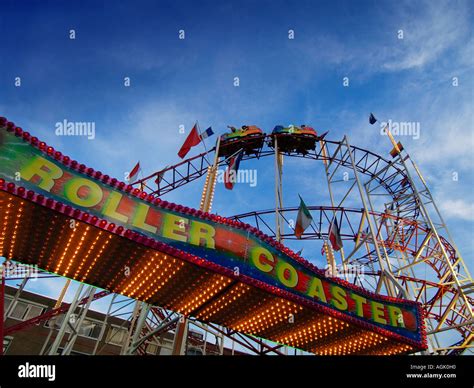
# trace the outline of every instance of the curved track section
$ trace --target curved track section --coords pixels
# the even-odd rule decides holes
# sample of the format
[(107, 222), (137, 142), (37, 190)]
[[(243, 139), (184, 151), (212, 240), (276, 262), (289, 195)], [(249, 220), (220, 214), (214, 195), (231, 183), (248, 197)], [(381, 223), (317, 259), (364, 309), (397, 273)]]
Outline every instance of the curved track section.
[[(397, 205), (395, 209), (397, 216), (407, 218), (417, 218), (419, 210), (415, 203), (403, 200), (404, 197), (408, 197), (413, 193), (413, 189), (407, 180), (402, 168), (391, 161), (371, 151), (351, 145), (351, 151), (355, 159), (355, 164), (358, 172), (378, 182), (392, 198)], [(152, 174), (134, 183), (135, 187), (150, 180), (155, 181), (160, 175), (161, 179), (156, 189), (146, 186), (152, 194), (160, 197), (193, 181), (205, 175), (209, 166), (209, 160), (215, 155), (216, 149), (215, 147), (208, 151), (187, 159), (179, 163)], [(352, 167), (349, 154), (343, 150), (343, 141), (322, 140), (314, 151), (310, 151), (305, 155), (294, 152), (283, 153), (286, 157), (302, 158), (326, 162), (348, 168)], [(259, 150), (254, 154), (247, 154), (243, 156), (242, 161), (257, 159), (268, 156), (273, 157), (275, 152), (269, 145), (271, 138), (268, 134), (265, 141), (269, 148)], [(219, 167), (226, 167), (226, 160), (223, 158), (217, 161)], [(324, 147), (327, 152), (322, 152)]]
[[(385, 213), (374, 213), (375, 217), (387, 220), (377, 234), (378, 243), (386, 248), (403, 254), (405, 258), (410, 257), (429, 266), (435, 275), (438, 282), (428, 280), (426, 277), (405, 274), (404, 267), (410, 262), (401, 259), (392, 261), (392, 270), (400, 283), (415, 300), (421, 302), (429, 319), (436, 321), (434, 327), (441, 325), (455, 328), (464, 340), (473, 337), (474, 327), (466, 311), (461, 310), (445, 317), (443, 313), (444, 307), (457, 298), (458, 291), (454, 284), (450, 281), (447, 266), (441, 258), (442, 254), (439, 244), (430, 234), (428, 228), (416, 220), (409, 220)], [(363, 209), (324, 207), (326, 206), (308, 206), (314, 220), (314, 225), (303, 234), (302, 239), (311, 240), (328, 240), (328, 234), (322, 227), (328, 223), (335, 213), (342, 231), (341, 238), (346, 242), (354, 242), (358, 237), (358, 228), (364, 216)], [(353, 283), (367, 288), (375, 288), (379, 282), (381, 271), (373, 271), (376, 268), (370, 265), (376, 258), (373, 248), (374, 242), (369, 237), (360, 249), (359, 256), (354, 255), (347, 261), (348, 265), (359, 266), (362, 270), (361, 276), (353, 277)], [(275, 231), (270, 222), (274, 219), (275, 209), (255, 211), (233, 216), (233, 219), (255, 225), (260, 230), (273, 237), (275, 236)], [(292, 207), (278, 210), (287, 224), (289, 232), (281, 235), (285, 239), (296, 239), (291, 228), (292, 220), (296, 219), (298, 208)], [(442, 238), (444, 249), (450, 253), (450, 260), (453, 265), (457, 265), (457, 259), (454, 248), (446, 239)], [(389, 220), (398, 226), (393, 233), (388, 226)], [(474, 306), (474, 298), (468, 297), (469, 302)]]

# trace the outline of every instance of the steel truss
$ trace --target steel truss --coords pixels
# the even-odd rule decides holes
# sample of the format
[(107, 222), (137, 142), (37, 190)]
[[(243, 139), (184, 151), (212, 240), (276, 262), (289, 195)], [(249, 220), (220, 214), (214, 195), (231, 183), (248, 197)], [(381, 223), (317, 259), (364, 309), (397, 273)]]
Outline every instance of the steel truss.
[[(431, 353), (459, 354), (472, 347), (474, 329), (471, 293), (474, 287), (471, 277), (428, 188), (418, 168), (406, 152), (401, 152), (391, 161), (367, 150), (350, 145), (347, 136), (340, 141), (321, 140), (316, 148), (304, 155), (293, 152), (283, 154), (270, 146), (266, 137), (267, 146), (252, 154), (243, 156), (243, 160), (259, 159), (266, 156), (275, 156), (276, 178), (276, 209), (235, 215), (234, 218), (253, 224), (265, 233), (281, 240), (294, 240), (292, 220), (296, 219), (297, 207), (284, 208), (282, 203), (281, 156), (324, 161), (331, 206), (310, 206), (314, 221), (302, 237), (303, 241), (327, 239), (328, 224), (335, 217), (341, 230), (345, 248), (339, 252), (338, 263), (345, 270), (350, 266), (362, 266), (364, 275), (352, 278), (354, 283), (382, 294), (407, 297), (422, 303), (425, 309)], [(113, 294), (93, 355), (102, 353), (99, 344), (104, 334), (105, 324), (112, 316), (127, 317), (128, 336), (122, 348), (122, 354), (147, 354), (147, 348), (152, 345), (162, 346), (164, 332), (175, 331), (184, 318), (178, 314)], [(208, 188), (208, 182), (215, 186), (215, 170), (226, 165), (226, 159), (219, 156), (219, 142), (215, 148), (150, 175), (135, 183), (156, 196), (161, 196), (208, 174), (202, 200), (212, 201), (214, 187)], [(221, 354), (225, 338), (245, 349), (256, 354), (288, 354), (288, 348), (212, 324), (204, 324), (190, 317), (185, 321), (185, 336), (189, 325), (194, 325), (204, 331), (206, 340), (190, 342), (206, 351), (207, 335), (215, 336)], [(35, 323), (63, 314), (70, 315), (79, 309), (79, 318), (83, 319), (93, 301), (107, 294), (103, 291), (96, 294), (91, 288), (81, 298), (79, 290), (71, 304), (62, 306), (33, 319)], [(78, 327), (65, 318), (49, 351), (50, 355), (59, 345), (57, 339), (65, 337), (66, 325), (72, 326), (72, 331), (63, 349), (63, 355), (72, 352)], [(449, 346), (438, 337), (447, 332), (455, 332), (460, 338)], [(362, 204), (361, 208), (345, 207), (351, 196), (356, 196)], [(5, 332), (25, 329), (32, 323), (24, 322), (23, 327), (7, 328)], [(349, 179), (340, 179), (340, 172), (349, 171)], [(214, 153), (214, 164), (211, 168), (207, 157)], [(157, 188), (152, 188), (147, 182), (156, 180)], [(186, 352), (182, 346), (178, 354)]]
[[(323, 161), (327, 178), (329, 196), (331, 207), (319, 207), (319, 217), (313, 217), (315, 221), (310, 232), (303, 235), (303, 240), (327, 239), (327, 225), (333, 217), (337, 217), (343, 240), (354, 241), (351, 252), (340, 251), (338, 261), (343, 268), (350, 264), (364, 266), (364, 273), (377, 275), (359, 284), (382, 294), (407, 297), (423, 303), (427, 316), (426, 322), (430, 333), (430, 350), (439, 353), (453, 353), (470, 347), (473, 339), (473, 299), (468, 295), (474, 292), (474, 283), (419, 169), (407, 153), (402, 150), (391, 161), (370, 151), (351, 145), (345, 135), (341, 141), (321, 140), (316, 148), (304, 155), (293, 152), (283, 153), (288, 157), (295, 157)], [(294, 239), (291, 220), (297, 219), (289, 216), (287, 212), (296, 212), (296, 208), (284, 208), (282, 204), (281, 173), (281, 153), (276, 145), (272, 149), (269, 135), (266, 140), (268, 146), (253, 154), (245, 155), (243, 160), (259, 159), (266, 156), (275, 156), (275, 183), (276, 205), (274, 210), (241, 214), (234, 217), (249, 223), (278, 239)], [(198, 178), (206, 172), (205, 158), (207, 152), (144, 178), (143, 183), (159, 174), (163, 177), (157, 188), (150, 191), (156, 195), (161, 196)], [(438, 333), (443, 333), (454, 330), (462, 336), (452, 351), (453, 346), (441, 345)], [(350, 197), (355, 195), (363, 207), (357, 210), (344, 207)], [(343, 171), (349, 172), (349, 179), (340, 179)], [(217, 166), (225, 166), (224, 159), (217, 161)], [(350, 220), (354, 213), (359, 213), (356, 221)], [(421, 273), (429, 268), (432, 272), (428, 274)], [(333, 194), (342, 191), (338, 198)], [(264, 215), (272, 214), (268, 219)], [(285, 223), (287, 232), (283, 231)]]

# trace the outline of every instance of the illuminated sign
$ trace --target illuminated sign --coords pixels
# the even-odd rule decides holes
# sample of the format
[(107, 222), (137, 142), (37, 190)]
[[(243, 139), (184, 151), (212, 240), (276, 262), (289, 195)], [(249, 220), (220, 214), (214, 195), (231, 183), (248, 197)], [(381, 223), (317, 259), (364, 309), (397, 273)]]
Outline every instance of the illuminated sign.
[[(197, 211), (183, 212), (179, 205), (174, 208), (165, 207), (159, 200), (145, 201), (130, 193), (131, 187), (106, 177), (98, 178), (101, 174), (64, 158), (53, 150), (41, 150), (14, 134), (0, 130), (0, 177), (70, 206), (111, 222), (204, 259), (326, 307), (335, 309), (354, 318), (360, 319), (382, 328), (420, 342), (422, 338), (421, 319), (418, 304), (382, 297), (353, 286), (339, 279), (329, 278), (306, 262), (294, 258), (282, 250), (282, 246), (252, 230), (220, 222), (220, 217), (208, 218), (200, 216)], [(145, 198), (147, 194), (137, 193)]]

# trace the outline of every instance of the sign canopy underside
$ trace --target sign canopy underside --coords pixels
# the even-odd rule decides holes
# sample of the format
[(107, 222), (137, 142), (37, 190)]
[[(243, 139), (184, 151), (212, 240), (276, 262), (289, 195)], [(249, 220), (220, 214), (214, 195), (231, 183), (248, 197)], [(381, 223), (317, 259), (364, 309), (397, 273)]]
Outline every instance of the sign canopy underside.
[(26, 264), (33, 264), (44, 270), (172, 310), (233, 329), (319, 354), (393, 354), (410, 352), (412, 347), (373, 332), (317, 312), (309, 308), (273, 295), (257, 288), (202, 268), (197, 265), (181, 260), (79, 221), (71, 229), (71, 219), (50, 209), (34, 204), (1, 190), (0, 195), (0, 209), (3, 216), (0, 243), (0, 256), (8, 257)]

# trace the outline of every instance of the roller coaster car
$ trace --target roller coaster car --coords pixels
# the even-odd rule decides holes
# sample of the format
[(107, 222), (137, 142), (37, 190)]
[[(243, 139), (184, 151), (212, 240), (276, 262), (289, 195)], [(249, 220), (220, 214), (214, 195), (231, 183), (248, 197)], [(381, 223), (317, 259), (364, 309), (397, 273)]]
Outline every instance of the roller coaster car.
[(316, 141), (319, 140), (316, 131), (311, 127), (301, 125), (300, 127), (293, 125), (286, 127), (279, 125), (273, 129), (269, 146), (274, 147), (275, 142), (275, 138), (278, 138), (278, 149), (283, 152), (295, 152), (304, 154), (308, 154), (308, 150), (314, 150)]
[(262, 148), (264, 141), (265, 135), (261, 129), (253, 125), (248, 126), (243, 126), (238, 129), (229, 125), (231, 132), (221, 136), (221, 138), (219, 153), (220, 156), (228, 156), (233, 154), (242, 148), (245, 154), (253, 154), (257, 155), (259, 150)]

